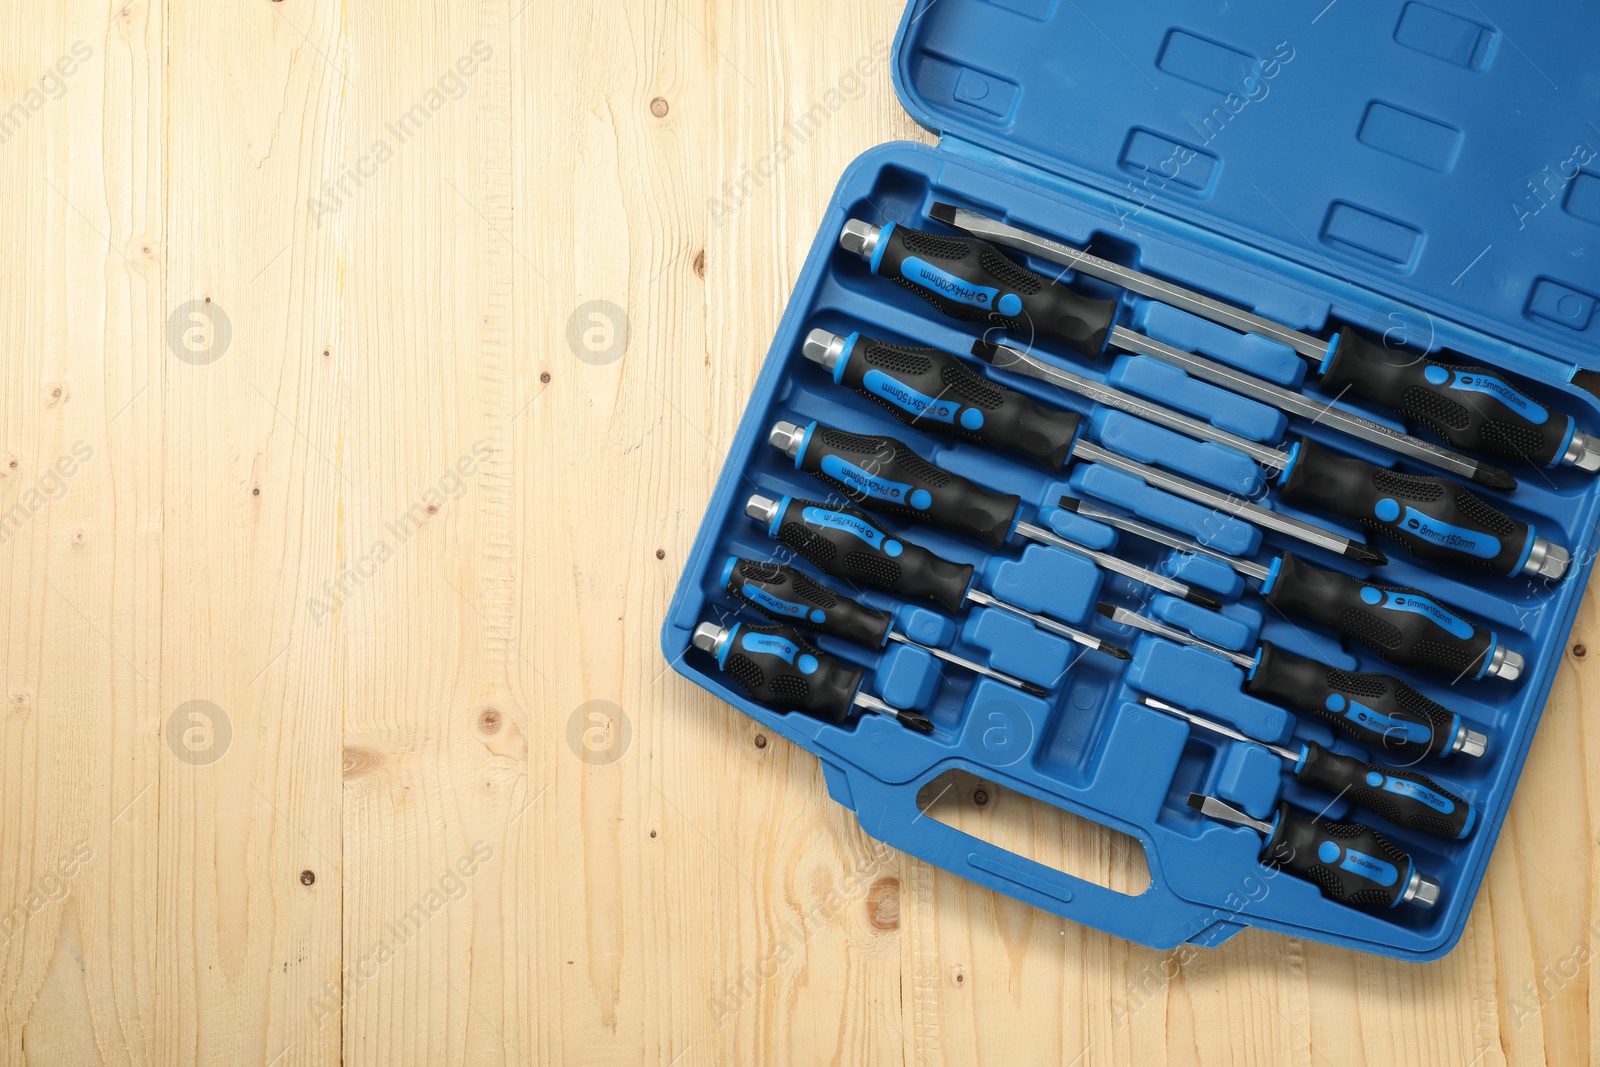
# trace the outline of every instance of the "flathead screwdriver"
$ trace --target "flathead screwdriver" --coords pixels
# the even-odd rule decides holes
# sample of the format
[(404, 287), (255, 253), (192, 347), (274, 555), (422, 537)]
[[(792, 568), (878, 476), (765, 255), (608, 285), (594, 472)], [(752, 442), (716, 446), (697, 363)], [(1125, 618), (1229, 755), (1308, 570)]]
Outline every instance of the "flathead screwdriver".
[(1198, 439), (1237, 450), (1276, 476), (1280, 496), (1291, 503), (1333, 512), (1392, 539), (1418, 558), (1489, 570), (1506, 575), (1524, 574), (1558, 580), (1565, 575), (1571, 560), (1567, 550), (1537, 535), (1535, 528), (1502, 513), (1457, 483), (1438, 477), (1403, 474), (1353, 456), (1341, 455), (1306, 437), (1299, 437), (1288, 450), (1275, 449), (1089, 381), (1035, 355), (1007, 345), (979, 339), (972, 347), (972, 353), (995, 367), (1054, 384)]
[(1431, 908), (1441, 895), (1439, 882), (1417, 870), (1414, 861), (1371, 828), (1359, 823), (1332, 822), (1298, 813), (1281, 801), (1271, 821), (1259, 820), (1217, 798), (1193, 792), (1186, 799), (1189, 807), (1214, 819), (1255, 830), (1264, 838), (1258, 862), (1315, 884), (1326, 898), (1350, 905), (1389, 906), (1407, 902)]
[(726, 591), (773, 620), (810, 629), (880, 651), (893, 641), (928, 653), (934, 657), (1037, 696), (1048, 696), (1048, 689), (933, 646), (916, 642), (893, 628), (894, 617), (891, 613), (877, 610), (827, 588), (792, 566), (729, 556), (722, 573), (722, 586)]
[[(1309, 564), (1289, 552), (1266, 564), (1228, 559), (1238, 571), (1261, 582), (1258, 592), (1267, 604), (1283, 613), (1306, 618), (1367, 646), (1383, 659), (1400, 666), (1444, 672), (1459, 680), (1480, 680), (1488, 676), (1515, 682), (1526, 664), (1522, 656), (1505, 645), (1496, 632), (1473, 623), (1425, 592), (1407, 587), (1374, 583)], [(1150, 527), (1066, 496), (1060, 502), (1082, 516), (1150, 538)], [(1180, 551), (1214, 554), (1203, 546), (1161, 533), (1152, 540)]]
[(1573, 417), (1546, 407), (1522, 393), (1492, 370), (1431, 360), (1416, 350), (1393, 349), (1374, 343), (1347, 328), (1324, 340), (1174, 283), (1117, 264), (970, 210), (940, 203), (933, 206), (929, 216), (946, 225), (1112, 283), (1241, 332), (1261, 336), (1286, 346), (1313, 363), (1324, 387), (1338, 394), (1347, 389), (1387, 406), (1456, 447), (1482, 453), (1519, 458), (1548, 467), (1567, 465), (1589, 472), (1600, 470), (1600, 440), (1577, 429)]
[(996, 493), (927, 461), (903, 442), (887, 436), (860, 434), (813, 422), (804, 427), (781, 420), (772, 426), (768, 441), (794, 460), (797, 469), (806, 471), (865, 509), (963, 532), (994, 549), (1005, 545), (1012, 534), (1086, 557), (1105, 570), (1213, 610), (1221, 606), (1219, 599), (1172, 579), (1079, 544), (1021, 518), (1021, 498), (1015, 494)]
[(953, 614), (969, 603), (1000, 609), (1088, 648), (1125, 660), (1131, 658), (1126, 650), (1050, 618), (1005, 602), (976, 587), (974, 566), (947, 560), (923, 547), (885, 531), (872, 516), (853, 507), (786, 497), (776, 500), (757, 494), (748, 499), (745, 514), (763, 524), (770, 536), (793, 549), (829, 576), (879, 587), (908, 598), (929, 600)]
[(804, 342), (805, 356), (831, 372), (835, 381), (879, 403), (907, 425), (1026, 455), (1050, 469), (1059, 469), (1074, 458), (1103, 465), (1138, 478), (1151, 486), (1304, 542), (1371, 565), (1387, 563), (1387, 557), (1373, 547), (1316, 524), (1285, 515), (1129, 459), (1084, 439), (1080, 434), (1082, 417), (1074, 412), (1044, 408), (1027, 397), (972, 371), (960, 358), (934, 348), (909, 348), (853, 333), (844, 337), (814, 328)]
[(864, 258), (872, 272), (897, 282), (947, 316), (964, 321), (983, 321), (1023, 336), (1043, 336), (1092, 352), (1101, 350), (1116, 313), (1116, 301), (1089, 299), (1020, 267), (985, 242), (961, 236), (941, 236), (890, 223), (878, 227), (852, 218), (844, 226), (839, 239), (841, 247)]
[(1252, 656), (1212, 644), (1191, 634), (1114, 605), (1102, 603), (1096, 609), (1111, 621), (1223, 658), (1247, 671), (1241, 690), (1248, 695), (1315, 716), (1370, 747), (1410, 754), (1443, 756), (1458, 752), (1480, 758), (1486, 747), (1486, 735), (1465, 726), (1460, 718), (1403, 682), (1385, 674), (1339, 670), (1262, 640)]
[(1142, 694), (1137, 702), (1234, 741), (1259, 745), (1288, 763), (1296, 781), (1374, 813), (1394, 826), (1459, 840), (1471, 835), (1479, 815), (1472, 805), (1417, 770), (1382, 767), (1335, 751), (1314, 742), (1296, 742), (1294, 748), (1253, 739), (1228, 726), (1188, 710)]
[(756, 701), (779, 711), (798, 711), (837, 726), (847, 721), (853, 708), (893, 718), (910, 729), (926, 734), (934, 731), (933, 722), (917, 712), (895, 708), (862, 690), (863, 669), (845, 664), (810, 645), (792, 628), (785, 626), (754, 627), (739, 622), (730, 628), (704, 621), (693, 631), (692, 644), (715, 657), (718, 665)]

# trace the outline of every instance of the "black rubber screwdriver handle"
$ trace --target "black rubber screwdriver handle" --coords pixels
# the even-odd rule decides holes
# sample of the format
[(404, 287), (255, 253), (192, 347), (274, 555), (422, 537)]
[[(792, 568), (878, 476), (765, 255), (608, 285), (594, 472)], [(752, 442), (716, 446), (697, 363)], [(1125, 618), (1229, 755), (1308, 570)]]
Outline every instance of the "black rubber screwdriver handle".
[(1411, 756), (1442, 756), (1451, 752), (1461, 728), (1461, 718), (1399, 679), (1380, 673), (1343, 671), (1262, 641), (1253, 668), (1243, 688), (1247, 694), (1315, 716), (1368, 747)]
[(995, 549), (1005, 544), (1018, 514), (1020, 496), (993, 492), (965, 478), (946, 471), (923, 459), (904, 443), (887, 436), (858, 434), (815, 423), (808, 428), (796, 454), (796, 466), (836, 489), (862, 508), (968, 533)]
[(1366, 645), (1385, 660), (1400, 666), (1438, 670), (1475, 679), (1485, 674), (1498, 641), (1496, 633), (1474, 625), (1416, 589), (1370, 583), (1344, 574), (1316, 567), (1286, 553), (1280, 558), (1275, 575), (1270, 573), (1262, 591), (1268, 604), (1286, 613), (1312, 620)]
[(893, 620), (891, 613), (873, 609), (824, 587), (796, 568), (782, 564), (732, 557), (725, 571), (723, 582), (726, 591), (774, 620), (817, 631), (871, 648), (881, 648), (886, 644)]
[(1398, 827), (1455, 839), (1466, 838), (1477, 823), (1477, 814), (1471, 805), (1423, 774), (1414, 770), (1381, 767), (1325, 748), (1315, 743), (1307, 743), (1295, 772), (1296, 780), (1333, 796), (1343, 798)]
[(1531, 527), (1500, 512), (1457, 483), (1443, 478), (1402, 474), (1351, 456), (1337, 454), (1302, 436), (1279, 483), (1283, 499), (1296, 504), (1308, 504), (1348, 517), (1368, 529), (1384, 534), (1417, 558), (1490, 569), (1502, 575), (1517, 575), (1528, 558), (1534, 535)]
[(937, 349), (899, 346), (862, 335), (856, 337), (834, 368), (835, 380), (878, 402), (903, 423), (926, 432), (942, 432), (988, 447), (1019, 452), (1053, 470), (1065, 465), (1079, 430), (1080, 417), (1076, 413), (1043, 408), (1027, 397), (979, 375), (957, 357)]
[(843, 723), (850, 715), (864, 672), (829, 656), (805, 641), (797, 631), (787, 626), (752, 627), (741, 623), (735, 625), (719, 656), (719, 666), (743, 688), (751, 698), (775, 710), (797, 711), (836, 725)]
[(1260, 855), (1261, 862), (1316, 884), (1326, 898), (1352, 905), (1393, 906), (1404, 893), (1414, 868), (1410, 858), (1369, 827), (1361, 824), (1326, 821), (1296, 814), (1285, 804), (1280, 804), (1273, 833)]
[(919, 546), (889, 534), (868, 514), (854, 508), (786, 497), (778, 504), (778, 514), (769, 532), (826, 573), (845, 580), (884, 588), (908, 598), (930, 600), (952, 614), (961, 610), (973, 577), (974, 566), (949, 561)]
[(1387, 349), (1345, 329), (1324, 368), (1323, 384), (1336, 393), (1348, 389), (1395, 410), (1409, 421), (1424, 426), (1455, 447), (1474, 452), (1522, 458), (1543, 466), (1554, 466), (1561, 458), (1574, 430), (1574, 418), (1539, 404), (1492, 372), (1479, 367), (1433, 361), (1406, 350)]
[(1117, 311), (1116, 301), (1087, 298), (1016, 263), (987, 242), (971, 237), (937, 235), (890, 223), (883, 227), (870, 262), (874, 272), (892, 279), (920, 296), (942, 313), (957, 320), (990, 322), (1021, 338), (1041, 337), (1063, 342), (1091, 356), (1100, 355)]

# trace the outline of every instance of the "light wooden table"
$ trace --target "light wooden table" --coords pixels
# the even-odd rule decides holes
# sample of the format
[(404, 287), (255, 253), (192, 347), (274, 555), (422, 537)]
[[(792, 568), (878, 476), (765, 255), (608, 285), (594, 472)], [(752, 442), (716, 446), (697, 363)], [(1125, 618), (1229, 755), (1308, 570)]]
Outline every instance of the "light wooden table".
[[(825, 794), (817, 764), (665, 669), (656, 632), (735, 424), (833, 185), (849, 159), (879, 141), (927, 137), (902, 114), (882, 65), (900, 2), (332, 3), (322, 0), (8, 4), (0, 18), (0, 340), (0, 693), (0, 1060), (6, 1063), (1007, 1064), (1578, 1064), (1600, 1051), (1588, 959), (1600, 922), (1592, 887), (1596, 743), (1583, 714), (1594, 668), (1569, 655), (1465, 939), (1444, 961), (1417, 967), (1249, 932), (1215, 952), (1160, 954), (1109, 939), (874, 847)], [(1118, 857), (1090, 841), (1086, 862), (1115, 869)], [(1592, 606), (1573, 639), (1593, 641)]]

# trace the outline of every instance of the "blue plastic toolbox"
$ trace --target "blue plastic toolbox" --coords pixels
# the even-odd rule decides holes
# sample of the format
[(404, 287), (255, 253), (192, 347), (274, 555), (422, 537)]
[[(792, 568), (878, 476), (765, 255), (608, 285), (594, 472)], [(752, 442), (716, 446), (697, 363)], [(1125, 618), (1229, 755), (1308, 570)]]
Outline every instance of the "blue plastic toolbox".
[[(1527, 410), (1571, 413), (1579, 434), (1600, 432), (1597, 399), (1579, 387), (1600, 364), (1600, 75), (1591, 60), (1600, 22), (1596, 5), (1500, 5), (1497, 24), (1472, 0), (1337, 0), (1323, 8), (1271, 0), (1138, 4), (1085, 0), (915, 0), (895, 39), (893, 77), (900, 100), (940, 144), (887, 143), (856, 159), (840, 181), (758, 379), (662, 628), (662, 651), (678, 671), (819, 758), (831, 796), (855, 812), (866, 832), (912, 855), (1066, 918), (1153, 946), (1217, 945), (1248, 925), (1417, 961), (1445, 954), (1461, 935), (1560, 661), (1592, 563), (1599, 498), (1593, 475), (1572, 467), (1488, 457), (1517, 480), (1515, 491), (1472, 490), (1573, 557), (1564, 580), (1426, 563), (1349, 520), (1287, 506), (1245, 451), (1205, 442), (970, 356), (975, 339), (1003, 339), (1047, 363), (1277, 449), (1300, 437), (1409, 475), (1440, 471), (1124, 349), (1096, 353), (947, 316), (913, 290), (872, 273), (890, 224), (957, 239), (934, 205), (955, 204), (1327, 339), (1353, 329), (1395, 351), (1429, 352), (1494, 371), (1453, 384), (1492, 390), (1511, 382)], [(1075, 460), (1053, 470), (961, 435), (965, 417), (924, 396), (921, 420), (847, 387), (842, 368), (868, 340), (941, 350), (1047, 409), (1080, 412), (1082, 441), (1383, 549), (1389, 562), (1375, 567), (1163, 491), (1111, 463)], [(1087, 555), (1013, 535), (1001, 545), (885, 513), (849, 519), (839, 490), (803, 471), (781, 446), (808, 448), (814, 426), (900, 440), (916, 457), (1021, 501), (1019, 520), (1215, 596), (1222, 608), (1196, 605), (1095, 565)], [(1336, 573), (1419, 590), (1408, 611), (1458, 613), (1526, 662), (1519, 678), (1396, 668), (1353, 639), (1270, 608), (1225, 554), (1266, 566), (1285, 552)], [(1043, 866), (920, 814), (918, 789), (957, 768), (1127, 834), (1143, 844), (1152, 884), (1130, 896)], [(1458, 736), (1481, 736), (1484, 753), (1398, 759), (1311, 715), (1243, 692), (1259, 641), (1339, 670), (1393, 674), (1459, 718)], [(831, 577), (777, 538), (785, 517), (746, 508), (752, 494), (780, 505), (816, 500), (883, 552), (911, 543), (973, 570), (972, 588), (1130, 651), (1131, 660), (1098, 653), (1008, 611), (975, 603), (937, 605)], [(1429, 431), (1365, 401), (1317, 391), (1315, 365), (1273, 339), (1229, 329), (1082, 272), (1003, 248), (1007, 258), (1090, 298), (1114, 301), (1117, 325), (1437, 444)], [(1355, 907), (1262, 863), (1282, 801), (1304, 815), (1369, 823), (1439, 884), (1435, 904)], [(1417, 767), (1476, 808), (1464, 840), (1397, 827), (1307, 785), (1261, 741)], [(857, 714), (837, 723), (758, 704), (727, 670), (728, 647), (695, 647), (691, 635), (705, 621), (814, 670), (816, 649), (863, 673), (862, 692), (928, 718), (926, 735), (884, 714)], [(807, 632), (799, 645), (729, 591), (731, 558), (780, 562), (883, 613), (907, 641), (857, 643)], [(1184, 553), (1063, 507), (1078, 499), (1207, 547)], [(1234, 740), (1138, 701), (1141, 694), (1199, 713), (1253, 740)], [(1120, 626), (1097, 607), (1117, 604), (1173, 629), (1176, 640)], [(1192, 792), (1217, 798), (1263, 825), (1233, 825), (1190, 808)], [(840, 245), (850, 219), (881, 228), (858, 255)], [(927, 645), (1012, 677), (1013, 685), (939, 661)], [(804, 350), (816, 329), (836, 336), (832, 354)], [(1239, 653), (1231, 659), (1185, 643), (1184, 634)]]

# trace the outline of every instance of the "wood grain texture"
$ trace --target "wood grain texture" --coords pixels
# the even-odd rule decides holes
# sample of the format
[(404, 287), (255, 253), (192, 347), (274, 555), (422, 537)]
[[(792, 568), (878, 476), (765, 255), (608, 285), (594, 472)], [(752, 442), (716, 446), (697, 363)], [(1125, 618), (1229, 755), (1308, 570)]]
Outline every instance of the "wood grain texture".
[[(859, 83), (851, 72), (889, 44), (899, 2), (461, 0), (453, 4), (130, 1), (8, 5), (0, 29), (0, 120), (0, 245), (8, 264), (0, 328), (0, 920), (0, 1062), (155, 1064), (1365, 1064), (1571, 1064), (1600, 1059), (1589, 958), (1600, 935), (1594, 852), (1596, 656), (1569, 652), (1465, 939), (1447, 959), (1418, 967), (1249, 931), (1216, 951), (1153, 952), (1082, 929), (876, 846), (826, 794), (817, 764), (681, 679), (660, 658), (656, 631), (758, 367), (839, 174), (858, 153), (887, 139), (918, 138), (880, 67)], [(1024, 822), (1041, 848), (1120, 878), (1113, 845)], [(1583, 608), (1572, 645), (1598, 640), (1593, 604)]]

